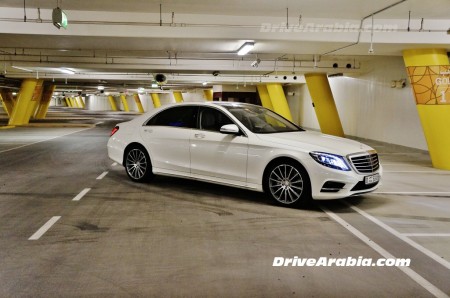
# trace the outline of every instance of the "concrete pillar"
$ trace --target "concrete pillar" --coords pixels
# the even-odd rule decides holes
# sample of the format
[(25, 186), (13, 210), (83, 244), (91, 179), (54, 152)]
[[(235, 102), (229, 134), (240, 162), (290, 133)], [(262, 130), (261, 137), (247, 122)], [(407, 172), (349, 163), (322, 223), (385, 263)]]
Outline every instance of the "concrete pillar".
[(292, 116), (285, 96), (284, 91), (280, 83), (270, 83), (266, 85), (270, 97), (274, 112), (275, 112), (290, 121), (292, 121)]
[(29, 122), (29, 118), (27, 118), (28, 114), (28, 106), (29, 106), (35, 90), (36, 85), (38, 80), (34, 79), (24, 79), (22, 82), (15, 106), (14, 106), (8, 125), (11, 126), (27, 124)]
[(257, 88), (260, 99), (263, 107), (264, 107), (273, 111), (274, 110), (266, 85), (264, 85), (260, 84), (262, 85), (257, 85)]
[(44, 119), (46, 116), (50, 103), (52, 96), (56, 86), (54, 85), (44, 85), (43, 93), (42, 96), (41, 100), (37, 109), (35, 118), (38, 119)]
[(414, 49), (403, 51), (403, 56), (413, 91), (416, 101), (416, 105), (428, 147), (433, 166), (439, 169), (450, 170), (450, 82), (450, 63), (445, 49)]
[(327, 75), (324, 73), (310, 73), (305, 75), (305, 77), (309, 92), (311, 96), (316, 114), (322, 133), (328, 134), (341, 137), (344, 137), (344, 133), (340, 119), (330, 87)]

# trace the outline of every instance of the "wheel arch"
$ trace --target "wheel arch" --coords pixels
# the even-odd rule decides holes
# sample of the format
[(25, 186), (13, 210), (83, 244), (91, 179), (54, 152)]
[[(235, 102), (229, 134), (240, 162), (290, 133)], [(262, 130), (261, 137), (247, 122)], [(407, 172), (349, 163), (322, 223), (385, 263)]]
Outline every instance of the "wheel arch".
[(137, 142), (132, 142), (125, 147), (122, 159), (122, 165), (125, 166), (125, 159), (128, 152), (132, 149), (137, 148), (141, 148), (145, 150), (150, 158), (151, 159), (150, 155), (147, 149), (141, 144)]
[(263, 189), (266, 193), (268, 191), (266, 188), (265, 181), (269, 172), (269, 171), (274, 165), (279, 164), (283, 162), (291, 162), (298, 166), (306, 175), (308, 186), (311, 191), (311, 179), (308, 172), (303, 164), (298, 160), (294, 158), (287, 156), (280, 156), (273, 159), (268, 163), (264, 169), (262, 177), (262, 183)]

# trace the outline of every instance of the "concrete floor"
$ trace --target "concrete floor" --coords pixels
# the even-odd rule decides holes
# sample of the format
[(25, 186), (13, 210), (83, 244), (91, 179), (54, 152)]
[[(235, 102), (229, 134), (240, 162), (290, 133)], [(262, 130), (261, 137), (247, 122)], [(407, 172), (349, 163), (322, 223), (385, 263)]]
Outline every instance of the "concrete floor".
[[(128, 179), (123, 168), (109, 160), (106, 153), (106, 142), (115, 123), (132, 117), (123, 114), (74, 112), (60, 109), (51, 111), (53, 118), (71, 116), (73, 127), (31, 127), (0, 130), (0, 297), (316, 297), (447, 297), (450, 293), (450, 172), (433, 169), (427, 155), (419, 151), (373, 143), (379, 151), (385, 170), (383, 184), (376, 193), (338, 201), (320, 202), (307, 209), (277, 208), (260, 193), (173, 178), (157, 177), (151, 184), (135, 184)], [(411, 266), (402, 270), (396, 267), (272, 267), (274, 257), (329, 258), (360, 257), (377, 259), (383, 257), (379, 252), (401, 258), (411, 258)], [(49, 220), (60, 215), (59, 220), (37, 240), (27, 240)], [(77, 126), (77, 123), (97, 123), (96, 127)], [(84, 189), (90, 189), (83, 197), (73, 200)]]

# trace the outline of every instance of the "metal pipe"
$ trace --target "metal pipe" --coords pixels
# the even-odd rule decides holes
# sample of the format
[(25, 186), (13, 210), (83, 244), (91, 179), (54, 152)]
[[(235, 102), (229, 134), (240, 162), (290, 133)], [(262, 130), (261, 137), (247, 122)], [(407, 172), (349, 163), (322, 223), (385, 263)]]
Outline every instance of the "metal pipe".
[(381, 9), (376, 11), (371, 14), (368, 15), (361, 19), (359, 28), (358, 33), (357, 41), (353, 43), (327, 52), (322, 54), (322, 56), (324, 56), (338, 51), (355, 45), (359, 44), (361, 35), (362, 27), (365, 20), (391, 8), (400, 4), (407, 1), (408, 0), (401, 0)]

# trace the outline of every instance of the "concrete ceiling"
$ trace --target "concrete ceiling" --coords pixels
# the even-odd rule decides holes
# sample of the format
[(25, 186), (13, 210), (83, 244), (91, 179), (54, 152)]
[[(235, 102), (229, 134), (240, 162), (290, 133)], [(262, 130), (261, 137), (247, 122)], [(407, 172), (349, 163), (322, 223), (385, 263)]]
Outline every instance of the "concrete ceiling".
[[(0, 4), (0, 71), (8, 78), (39, 77), (76, 85), (96, 85), (102, 79), (118, 86), (142, 84), (153, 79), (153, 74), (161, 72), (168, 75), (173, 88), (201, 87), (204, 80), (216, 83), (233, 83), (279, 79), (277, 75), (289, 75), (288, 81), (306, 72), (317, 71), (331, 73), (342, 72), (356, 75), (364, 71), (364, 62), (375, 56), (400, 56), (403, 49), (429, 47), (450, 49), (450, 36), (446, 33), (450, 26), (450, 0), (424, 1), (420, 0), (398, 1), (392, 0), (370, 1), (353, 0), (325, 1), (288, 0), (284, 1), (196, 1), (156, 1), (140, 0), (118, 1), (94, 0), (58, 1), (68, 16), (69, 26), (67, 30), (58, 30), (51, 23), (51, 13), (56, 4), (54, 0), (25, 0), (27, 23), (24, 18), (23, 1), (3, 0)], [(255, 47), (250, 54), (242, 57), (236, 55), (236, 51), (244, 41), (255, 41)], [(75, 71), (74, 76), (61, 73), (61, 68), (69, 68)], [(251, 63), (258, 58), (262, 61), (258, 67), (252, 67)], [(212, 71), (221, 71), (221, 76), (212, 77)], [(375, 51), (372, 55), (368, 53), (371, 43)], [(371, 30), (372, 15), (376, 30)]]

